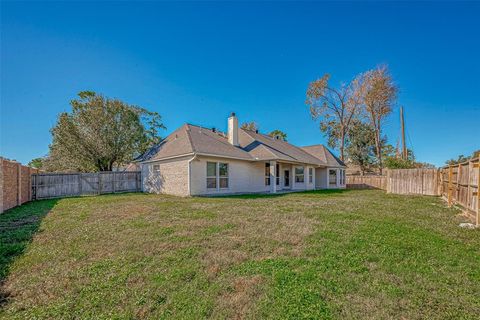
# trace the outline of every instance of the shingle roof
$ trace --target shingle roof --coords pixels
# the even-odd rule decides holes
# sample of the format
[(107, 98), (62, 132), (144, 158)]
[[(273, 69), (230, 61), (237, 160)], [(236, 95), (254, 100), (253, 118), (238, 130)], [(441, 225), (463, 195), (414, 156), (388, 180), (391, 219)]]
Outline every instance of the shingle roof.
[(196, 153), (210, 154), (214, 155), (230, 157), (247, 160), (255, 160), (252, 156), (241, 148), (234, 146), (228, 142), (228, 138), (221, 132), (215, 132), (210, 129), (205, 128), (188, 124), (187, 125), (193, 148)]
[(230, 157), (247, 160), (254, 160), (254, 158), (247, 152), (230, 144), (225, 136), (219, 132), (214, 132), (209, 129), (189, 124), (185, 124), (168, 136), (158, 144), (136, 159), (136, 161), (159, 160), (172, 157), (195, 153), (199, 153)]
[(346, 165), (338, 158), (327, 148), (323, 145), (321, 144), (317, 144), (319, 145), (315, 145), (302, 147), (302, 149), (311, 154), (325, 163), (329, 166), (334, 167), (346, 167)]
[(280, 160), (320, 165), (324, 164), (317, 158), (300, 148), (280, 139), (277, 139), (273, 137), (253, 131), (240, 129), (239, 132), (239, 140), (241, 147), (260, 160)]
[(230, 144), (225, 134), (195, 125), (185, 124), (148, 151), (143, 155), (137, 158), (136, 161), (158, 160), (195, 153), (200, 154), (205, 154), (223, 157), (240, 159), (250, 161), (266, 161), (273, 160), (303, 163), (323, 166), (327, 165), (332, 166), (344, 166), (344, 164), (327, 149), (321, 145), (300, 148), (285, 141), (271, 137), (267, 135), (248, 130), (239, 129), (239, 146), (234, 146)]

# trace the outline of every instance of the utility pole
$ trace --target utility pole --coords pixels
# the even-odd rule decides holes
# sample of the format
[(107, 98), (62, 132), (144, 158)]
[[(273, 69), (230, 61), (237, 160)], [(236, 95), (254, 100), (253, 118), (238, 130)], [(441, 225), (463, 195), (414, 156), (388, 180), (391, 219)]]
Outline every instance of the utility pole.
[(408, 158), (407, 150), (405, 140), (405, 131), (404, 116), (403, 107), (404, 106), (400, 107), (401, 129), (402, 143), (402, 158), (405, 160), (409, 159)]

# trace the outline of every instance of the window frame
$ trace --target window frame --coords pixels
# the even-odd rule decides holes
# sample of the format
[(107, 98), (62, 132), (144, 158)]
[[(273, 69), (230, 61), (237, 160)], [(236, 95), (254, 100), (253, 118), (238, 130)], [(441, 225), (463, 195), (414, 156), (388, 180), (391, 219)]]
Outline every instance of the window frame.
[(271, 163), (267, 162), (265, 164), (265, 186), (269, 186), (271, 185), (270, 172), (270, 164)]
[(279, 186), (280, 184), (280, 166), (278, 163), (276, 164), (275, 175), (276, 185)]
[[(295, 183), (305, 183), (305, 167), (303, 166), (295, 166), (294, 171), (294, 179)], [(302, 171), (302, 173), (297, 173), (297, 169), (301, 169)]]
[(313, 183), (313, 168), (311, 167), (308, 168), (309, 182), (310, 184)]
[[(206, 186), (207, 190), (217, 190), (218, 188), (218, 168), (217, 162), (206, 161)], [(209, 175), (209, 165), (211, 165), (213, 164), (215, 168), (215, 175)], [(209, 178), (211, 182), (212, 181), (215, 181), (215, 185), (212, 187), (209, 186)]]
[[(217, 163), (218, 169), (218, 188), (223, 190), (225, 189), (229, 189), (229, 164), (225, 162), (219, 162)], [(226, 167), (226, 175), (221, 175), (220, 171), (220, 167), (221, 165), (225, 165)], [(222, 187), (221, 182), (222, 179), (227, 181), (226, 182), (226, 187)]]
[[(330, 186), (337, 186), (337, 182), (338, 174), (337, 169), (329, 169), (328, 175), (329, 185)], [(335, 180), (333, 184), (331, 180), (330, 181), (331, 176), (331, 172), (333, 171), (334, 172)]]
[[(230, 167), (228, 162), (221, 162), (207, 161), (206, 164), (206, 187), (207, 191), (211, 191), (228, 190), (230, 186), (230, 184), (229, 167)], [(215, 175), (209, 175), (208, 168), (209, 164), (215, 166)], [(220, 172), (220, 166), (225, 164), (226, 168), (226, 175), (221, 175)], [(209, 180), (211, 181), (215, 181), (215, 186), (213, 187), (209, 187)], [(221, 187), (221, 180), (226, 181), (226, 187)]]

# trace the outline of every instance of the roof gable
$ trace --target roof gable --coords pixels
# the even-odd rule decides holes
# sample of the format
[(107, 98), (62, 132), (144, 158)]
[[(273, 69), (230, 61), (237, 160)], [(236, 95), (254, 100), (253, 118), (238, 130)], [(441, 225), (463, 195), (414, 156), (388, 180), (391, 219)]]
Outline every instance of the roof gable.
[[(255, 132), (255, 131), (240, 129), (239, 132), (239, 138), (240, 144), (243, 148), (251, 153), (261, 146), (264, 150), (268, 150), (269, 153), (262, 152), (264, 153), (257, 152), (259, 155), (258, 160), (280, 160), (320, 165), (324, 165), (322, 161), (302, 149), (287, 142), (267, 135)], [(274, 155), (269, 157), (269, 154)]]
[(319, 145), (315, 145), (302, 147), (302, 149), (319, 159), (327, 165), (329, 166), (336, 167), (345, 167), (346, 165), (327, 148), (323, 145), (321, 144), (317, 144)]

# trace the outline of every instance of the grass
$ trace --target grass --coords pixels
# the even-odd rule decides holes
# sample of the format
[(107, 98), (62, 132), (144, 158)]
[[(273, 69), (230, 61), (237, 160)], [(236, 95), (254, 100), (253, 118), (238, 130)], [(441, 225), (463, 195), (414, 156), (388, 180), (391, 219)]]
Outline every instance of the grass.
[(480, 312), (480, 231), (458, 228), (461, 219), (457, 210), (447, 208), (438, 198), (390, 195), (375, 190), (351, 191), (294, 193), (275, 196), (257, 195), (210, 198), (179, 198), (159, 195), (131, 194), (39, 201), (10, 210), (0, 216), (2, 302), (0, 318), (17, 319), (67, 318), (124, 319), (146, 318), (157, 319), (243, 318), (338, 319), (477, 319)]

